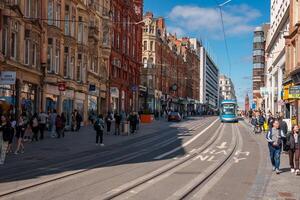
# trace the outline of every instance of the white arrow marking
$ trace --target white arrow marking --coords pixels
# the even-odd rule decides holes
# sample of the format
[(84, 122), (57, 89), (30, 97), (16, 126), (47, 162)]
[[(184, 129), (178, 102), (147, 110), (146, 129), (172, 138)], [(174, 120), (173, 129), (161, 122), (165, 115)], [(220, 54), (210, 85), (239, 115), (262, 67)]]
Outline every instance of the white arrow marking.
[(213, 154), (217, 151), (216, 150), (212, 150), (208, 149), (204, 151), (203, 154), (207, 154), (208, 153)]
[(227, 142), (223, 142), (220, 146), (217, 146), (217, 148), (222, 149), (228, 148), (226, 146)]
[(218, 152), (216, 152), (215, 155), (222, 153), (225, 155), (227, 155), (227, 152), (224, 150)]
[(244, 152), (238, 151), (234, 154), (236, 155), (243, 154), (247, 156), (251, 155), (250, 154), (250, 152)]
[(211, 156), (208, 160), (210, 162), (215, 161), (217, 160), (213, 160), (214, 158), (214, 156)]
[(234, 157), (234, 161), (235, 163), (239, 163), (239, 161), (247, 159), (245, 158), (240, 158)]

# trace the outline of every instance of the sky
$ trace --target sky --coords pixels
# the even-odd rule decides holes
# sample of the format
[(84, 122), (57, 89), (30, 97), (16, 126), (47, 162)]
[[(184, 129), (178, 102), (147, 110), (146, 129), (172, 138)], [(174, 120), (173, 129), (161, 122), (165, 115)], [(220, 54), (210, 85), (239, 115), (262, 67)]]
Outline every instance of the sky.
[[(227, 58), (225, 44), (222, 30), (221, 17), (217, 5), (227, 0), (144, 0), (144, 12), (151, 11), (156, 17), (160, 16), (166, 18), (168, 32), (175, 33), (179, 36), (195, 37), (202, 41), (203, 44), (214, 58), (220, 70), (220, 73), (230, 76), (235, 86), (237, 96), (239, 104), (243, 107), (244, 103), (244, 97), (248, 91), (251, 98), (252, 88), (252, 50), (253, 32), (254, 28), (270, 21), (270, 0), (233, 0), (222, 7), (225, 30), (230, 59)], [(231, 70), (229, 70), (230, 67), (229, 60), (231, 64)]]

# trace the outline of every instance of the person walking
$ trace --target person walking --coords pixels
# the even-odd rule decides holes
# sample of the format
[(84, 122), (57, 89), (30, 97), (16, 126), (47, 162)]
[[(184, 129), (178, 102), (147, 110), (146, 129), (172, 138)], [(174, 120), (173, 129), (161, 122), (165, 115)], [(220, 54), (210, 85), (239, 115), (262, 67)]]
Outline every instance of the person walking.
[(287, 153), (289, 152), (288, 147), (286, 144), (287, 140), (286, 139), (287, 133), (288, 135), (288, 128), (287, 124), (284, 120), (284, 113), (282, 112), (279, 113), (279, 118), (280, 128), (285, 136), (283, 139), (282, 137), (283, 145), (283, 151)]
[(56, 128), (55, 126), (56, 122), (57, 114), (56, 110), (54, 109), (52, 113), (50, 115), (50, 122), (51, 132), (51, 136), (52, 138), (56, 137), (56, 133), (54, 132), (56, 132)]
[(282, 145), (282, 138), (285, 137), (283, 133), (280, 129), (280, 125), (278, 120), (275, 120), (273, 124), (273, 126), (268, 132), (266, 135), (266, 138), (268, 142), (268, 146), (270, 155), (271, 163), (273, 167), (273, 171), (276, 171), (276, 174), (280, 174), (281, 173), (280, 168), (280, 160)]
[(61, 133), (62, 137), (65, 137), (65, 132), (66, 122), (67, 120), (64, 112), (62, 112), (61, 117), (62, 124), (62, 128)]
[(14, 132), (14, 130), (12, 126), (11, 125), (10, 121), (5, 116), (1, 116), (0, 134), (1, 136), (0, 146), (1, 151), (0, 158), (0, 165), (2, 165), (4, 164), (7, 152), (7, 147), (8, 149), (9, 142), (13, 136)]
[(103, 139), (104, 126), (105, 126), (103, 118), (104, 117), (100, 114), (97, 119), (96, 119), (94, 124), (94, 128), (96, 132), (96, 145), (97, 145), (101, 144), (99, 145), (104, 146)]
[(293, 126), (292, 131), (291, 133), (287, 135), (286, 141), (287, 141), (286, 145), (289, 149), (289, 158), (291, 170), (291, 173), (295, 173), (296, 175), (300, 175), (299, 165), (300, 153), (300, 138), (299, 127), (300, 126), (297, 125)]
[(109, 111), (105, 119), (106, 124), (107, 128), (107, 134), (110, 134), (111, 128), (111, 124), (113, 119), (112, 118), (111, 113), (110, 115)]
[(122, 121), (121, 115), (116, 112), (114, 116), (115, 120), (115, 135), (120, 135), (120, 129), (121, 119)]
[(40, 135), (39, 139), (42, 140), (44, 139), (44, 132), (46, 128), (47, 118), (48, 120), (48, 116), (43, 110), (39, 115), (38, 117), (39, 121), (39, 127)]
[(38, 136), (39, 128), (38, 117), (37, 113), (35, 113), (32, 118), (31, 121), (31, 127), (33, 134), (32, 141), (38, 141)]
[(80, 113), (76, 110), (76, 131), (79, 132), (81, 127), (82, 117)]
[(15, 154), (22, 153), (24, 153), (25, 148), (23, 142), (24, 137), (26, 128), (26, 124), (22, 115), (21, 115), (18, 120), (16, 126), (16, 133), (17, 143), (17, 147), (15, 151)]
[(135, 133), (136, 129), (136, 122), (137, 124), (136, 120), (136, 116), (132, 111), (129, 116), (128, 120), (130, 124), (130, 131), (133, 135)]
[(74, 110), (72, 113), (71, 126), (71, 130), (72, 132), (76, 131), (77, 127), (76, 129), (76, 113)]
[(60, 115), (57, 115), (55, 123), (56, 129), (57, 138), (60, 138), (62, 134), (63, 124), (62, 119)]

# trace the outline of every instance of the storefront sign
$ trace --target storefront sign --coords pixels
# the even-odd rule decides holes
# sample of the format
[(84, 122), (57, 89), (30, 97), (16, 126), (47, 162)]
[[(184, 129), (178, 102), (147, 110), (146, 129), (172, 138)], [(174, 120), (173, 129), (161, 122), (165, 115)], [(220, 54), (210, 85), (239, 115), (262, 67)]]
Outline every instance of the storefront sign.
[(300, 86), (296, 85), (298, 86), (292, 86), (289, 88), (289, 92), (288, 96), (289, 98), (298, 99), (300, 98)]
[(10, 71), (3, 71), (1, 72), (0, 73), (0, 85), (14, 85), (16, 81), (16, 72)]
[(72, 90), (66, 90), (64, 93), (65, 97), (72, 99), (74, 98), (74, 91)]
[(64, 82), (58, 82), (58, 90), (61, 91), (65, 91), (66, 89), (66, 83)]
[(58, 96), (59, 94), (60, 96), (60, 93), (58, 89), (58, 87), (51, 85), (47, 85), (46, 89), (46, 93), (49, 94)]

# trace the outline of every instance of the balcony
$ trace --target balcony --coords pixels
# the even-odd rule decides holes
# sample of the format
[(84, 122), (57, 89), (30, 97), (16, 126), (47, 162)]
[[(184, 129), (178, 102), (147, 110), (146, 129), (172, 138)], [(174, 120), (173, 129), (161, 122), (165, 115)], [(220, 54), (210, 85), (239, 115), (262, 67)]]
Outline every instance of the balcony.
[(99, 27), (98, 25), (94, 23), (90, 23), (89, 28), (89, 30), (88, 37), (93, 39), (97, 41), (99, 41), (100, 37), (99, 36)]

